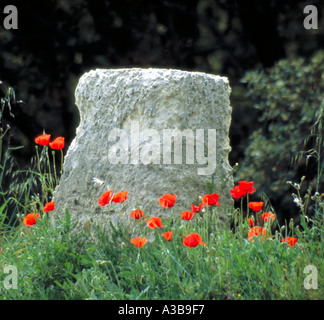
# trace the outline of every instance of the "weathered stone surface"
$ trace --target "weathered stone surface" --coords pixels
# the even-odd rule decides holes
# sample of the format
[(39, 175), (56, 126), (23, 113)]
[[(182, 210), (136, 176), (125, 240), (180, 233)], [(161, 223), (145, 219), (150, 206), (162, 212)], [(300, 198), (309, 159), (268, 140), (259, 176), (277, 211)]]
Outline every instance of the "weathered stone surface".
[[(102, 70), (89, 71), (81, 77), (75, 92), (76, 104), (80, 112), (80, 122), (76, 135), (67, 152), (64, 163), (64, 171), (59, 185), (55, 191), (56, 211), (60, 216), (68, 209), (72, 218), (80, 222), (82, 226), (91, 216), (102, 224), (109, 220), (129, 219), (129, 212), (137, 206), (148, 215), (156, 216), (168, 211), (160, 207), (158, 201), (162, 195), (168, 193), (177, 194), (177, 200), (173, 210), (174, 214), (191, 208), (191, 203), (206, 193), (206, 184), (211, 181), (211, 174), (215, 172), (215, 192), (220, 194), (220, 209), (234, 205), (228, 190), (233, 187), (233, 180), (228, 158), (230, 148), (228, 135), (231, 118), (231, 109), (229, 101), (230, 88), (227, 78), (203, 73), (161, 69), (128, 69)], [(111, 188), (115, 192), (128, 191), (128, 199), (123, 203), (112, 203), (104, 207), (98, 205), (98, 197)], [(169, 145), (173, 134), (175, 146)], [(176, 141), (181, 141), (179, 146)], [(187, 136), (181, 140), (181, 136)]]

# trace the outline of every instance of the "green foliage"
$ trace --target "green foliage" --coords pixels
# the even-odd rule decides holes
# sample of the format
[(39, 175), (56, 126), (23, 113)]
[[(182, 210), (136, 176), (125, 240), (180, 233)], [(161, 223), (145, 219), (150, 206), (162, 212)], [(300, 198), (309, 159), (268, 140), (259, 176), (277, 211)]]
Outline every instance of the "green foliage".
[[(21, 298), (30, 299), (40, 298), (41, 299), (54, 299), (62, 294), (61, 283), (70, 280), (76, 272), (81, 271), (82, 266), (81, 259), (81, 255), (76, 248), (76, 243), (72, 237), (67, 233), (68, 229), (65, 222), (61, 222), (56, 228), (51, 228), (49, 218), (45, 216), (40, 219), (34, 229), (29, 229), (23, 226), (13, 234), (9, 235), (11, 245), (4, 248), (6, 254), (1, 256), (0, 263), (2, 270), (4, 265), (8, 264), (15, 265), (19, 271), (19, 279), (20, 293), (18, 294)], [(4, 289), (0, 287), (0, 291)]]
[[(318, 111), (324, 96), (324, 52), (320, 51), (308, 61), (302, 58), (291, 60), (281, 60), (273, 67), (267, 71), (255, 71), (247, 73), (242, 82), (247, 84), (248, 95), (253, 102), (253, 107), (258, 115), (259, 123), (255, 124), (256, 128), (250, 137), (250, 141), (245, 151), (245, 158), (240, 165), (238, 172), (239, 176), (244, 180), (253, 178), (258, 184), (259, 192), (266, 192), (270, 199), (280, 200), (282, 207), (288, 206), (291, 201), (289, 193), (289, 185), (285, 184), (287, 180), (299, 180), (302, 175), (306, 175), (306, 181), (315, 189), (319, 182), (315, 179), (322, 178), (317, 171), (316, 159), (308, 162), (306, 167), (306, 157), (298, 157), (299, 163), (292, 163), (299, 151), (314, 149), (316, 143), (314, 134), (304, 146), (304, 140), (311, 132), (312, 127), (318, 118)], [(323, 135), (322, 130), (316, 136)]]
[[(129, 225), (120, 225), (106, 230), (100, 227), (90, 227), (97, 237), (90, 237), (89, 233), (75, 234), (67, 211), (65, 219), (51, 224), (48, 216), (43, 215), (33, 227), (22, 226), (12, 233), (1, 243), (0, 270), (6, 265), (15, 265), (18, 271), (18, 289), (7, 289), (2, 286), (3, 281), (0, 281), (0, 299), (133, 299), (316, 299), (323, 299), (323, 265), (324, 243), (320, 240), (324, 235), (324, 222), (317, 219), (315, 230), (302, 219), (303, 230), (295, 230), (293, 235), (299, 237), (296, 247), (289, 247), (281, 241), (281, 237), (277, 232), (264, 242), (256, 238), (253, 243), (246, 239), (248, 228), (247, 224), (242, 224), (240, 232), (234, 233), (222, 225), (218, 225), (214, 212), (205, 212), (202, 216), (190, 221), (173, 221), (174, 236), (169, 243), (161, 235), (162, 230), (153, 230), (146, 228), (142, 221), (133, 221), (142, 233), (155, 238), (139, 249), (130, 243), (131, 229)], [(306, 265), (315, 265), (318, 270), (318, 290), (306, 290), (303, 286), (305, 275), (303, 271)], [(189, 230), (200, 233), (206, 245), (189, 249), (182, 244), (182, 233), (186, 234)], [(207, 231), (206, 224), (213, 227)], [(166, 218), (165, 226), (169, 226)], [(7, 275), (2, 274), (0, 280)]]
[[(10, 155), (9, 151), (17, 148), (12, 148), (9, 144), (9, 134), (10, 126), (4, 118), (4, 113), (8, 112), (10, 117), (14, 117), (12, 110), (12, 104), (16, 98), (14, 89), (10, 87), (6, 87), (0, 80), (0, 89), (4, 91), (3, 93), (3, 97), (0, 97), (0, 202), (1, 206), (0, 211), (0, 218), (3, 223), (9, 217), (7, 217), (9, 205), (12, 204), (11, 209), (13, 212), (8, 222), (12, 222), (14, 216), (17, 212), (17, 206), (11, 202), (13, 202), (9, 195), (11, 189), (13, 189), (13, 185), (17, 186), (16, 185), (17, 179), (17, 173), (14, 169), (14, 159)], [(4, 225), (4, 224), (0, 222), (0, 232)], [(9, 183), (9, 187), (5, 185)], [(18, 192), (20, 197), (22, 195)]]
[[(0, 226), (0, 232), (5, 230), (15, 225), (19, 216), (35, 210), (48, 200), (52, 193), (57, 182), (56, 172), (52, 177), (51, 165), (52, 166), (48, 153), (48, 148), (42, 148), (40, 156), (36, 147), (37, 157), (33, 157), (30, 166), (29, 170), (19, 170), (19, 166), (12, 155), (13, 151), (24, 148), (20, 146), (12, 146), (11, 141), (11, 127), (4, 116), (7, 112), (11, 118), (15, 118), (13, 107), (21, 101), (16, 101), (16, 97), (14, 89), (4, 85), (0, 80), (0, 89), (4, 90), (3, 96), (0, 100), (0, 220), (3, 222)], [(41, 200), (35, 191), (41, 189), (42, 191)]]

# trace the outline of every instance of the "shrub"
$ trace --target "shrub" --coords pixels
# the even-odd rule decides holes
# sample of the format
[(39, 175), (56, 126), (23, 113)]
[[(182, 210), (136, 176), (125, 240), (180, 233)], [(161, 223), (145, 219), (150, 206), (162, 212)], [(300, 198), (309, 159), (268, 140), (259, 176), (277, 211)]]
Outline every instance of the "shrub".
[[(257, 112), (259, 121), (256, 125), (255, 131), (251, 134), (244, 158), (237, 173), (242, 180), (247, 180), (251, 178), (259, 182), (258, 188), (259, 194), (265, 190), (273, 205), (285, 208), (285, 214), (282, 218), (293, 218), (298, 211), (295, 206), (291, 206), (290, 186), (286, 184), (287, 180), (297, 181), (305, 174), (307, 183), (314, 188), (317, 183), (317, 159), (308, 157), (298, 157), (299, 162), (293, 163), (297, 153), (303, 150), (309, 150), (314, 147), (316, 136), (311, 136), (304, 145), (305, 137), (309, 136), (313, 125), (324, 95), (324, 51), (319, 51), (307, 61), (303, 58), (282, 60), (268, 70), (248, 72), (242, 80), (247, 86), (247, 94), (253, 103), (253, 107)], [(324, 181), (320, 181), (321, 186)]]

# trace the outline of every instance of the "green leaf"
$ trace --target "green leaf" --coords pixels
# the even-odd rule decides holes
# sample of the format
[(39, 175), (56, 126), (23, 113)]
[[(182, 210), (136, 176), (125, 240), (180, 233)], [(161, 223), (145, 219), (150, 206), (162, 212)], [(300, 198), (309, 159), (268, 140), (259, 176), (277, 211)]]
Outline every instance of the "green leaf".
[(65, 211), (65, 226), (66, 232), (69, 232), (70, 231), (71, 221), (71, 217), (69, 212), (67, 208)]

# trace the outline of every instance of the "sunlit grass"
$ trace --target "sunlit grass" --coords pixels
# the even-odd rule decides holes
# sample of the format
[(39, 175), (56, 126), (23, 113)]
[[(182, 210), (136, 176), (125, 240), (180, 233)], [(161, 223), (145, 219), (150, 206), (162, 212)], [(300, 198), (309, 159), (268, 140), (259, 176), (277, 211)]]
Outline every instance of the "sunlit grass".
[[(295, 230), (299, 240), (294, 248), (280, 241), (280, 235), (276, 234), (261, 242), (261, 237), (255, 237), (253, 243), (246, 238), (248, 228), (247, 224), (240, 227), (246, 230), (235, 233), (222, 224), (218, 224), (216, 216), (210, 213), (208, 223), (211, 227), (207, 232), (205, 217), (190, 221), (174, 220), (172, 226), (173, 236), (171, 241), (166, 241), (161, 235), (169, 227), (165, 217), (165, 230), (148, 228), (140, 221), (133, 221), (143, 226), (143, 234), (154, 239), (138, 249), (130, 242), (132, 225), (110, 226), (109, 231), (93, 225), (92, 229), (96, 236), (96, 240), (87, 233), (75, 234), (67, 211), (65, 220), (57, 221), (52, 225), (48, 216), (42, 216), (32, 228), (22, 225), (1, 240), (2, 251), (0, 261), (1, 270), (7, 265), (15, 265), (18, 271), (18, 289), (6, 289), (0, 286), (0, 299), (323, 299), (323, 258), (324, 246), (321, 240), (324, 234), (323, 224), (318, 224), (310, 229), (303, 220), (304, 231)], [(308, 265), (316, 266), (318, 273), (318, 289), (305, 290), (303, 281), (307, 275), (303, 269)], [(182, 242), (183, 234), (187, 234), (189, 230), (200, 234), (206, 245), (193, 248), (185, 247)], [(2, 280), (7, 275), (3, 273)]]

